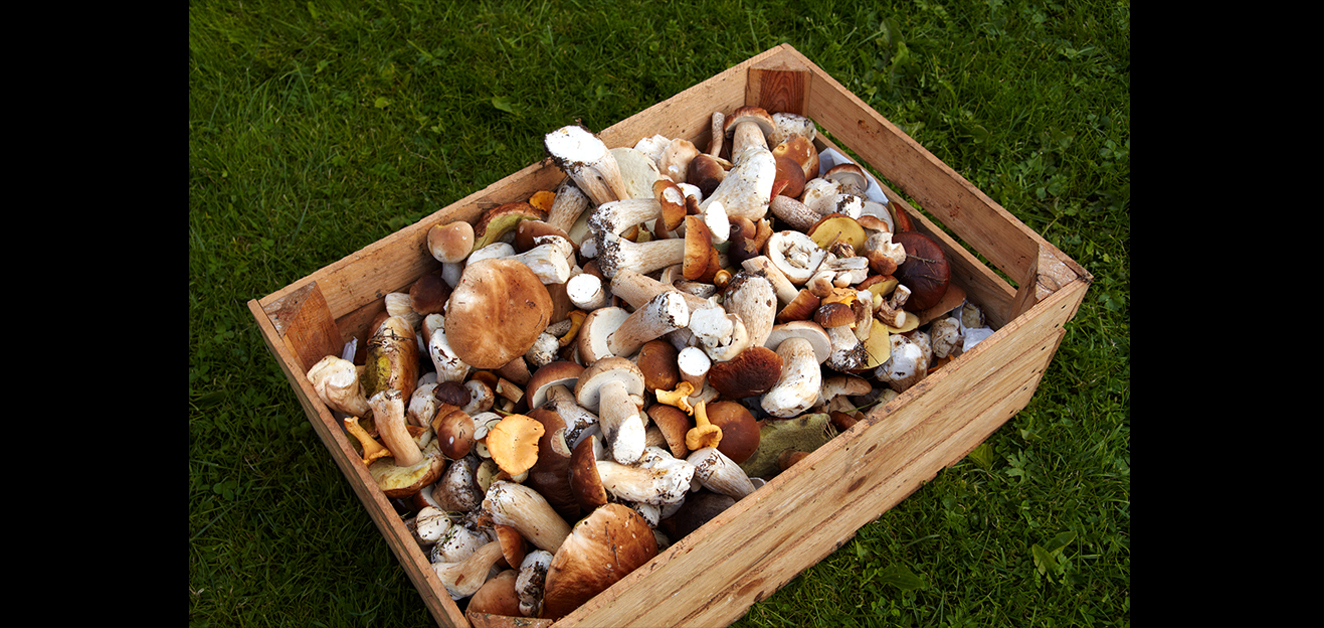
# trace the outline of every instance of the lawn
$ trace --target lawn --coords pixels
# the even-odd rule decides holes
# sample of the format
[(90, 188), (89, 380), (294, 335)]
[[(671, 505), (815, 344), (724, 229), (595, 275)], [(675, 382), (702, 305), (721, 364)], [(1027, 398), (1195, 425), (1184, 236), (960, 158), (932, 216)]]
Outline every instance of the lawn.
[(424, 604), (314, 432), (252, 321), (245, 302), (270, 293), (543, 157), (542, 134), (577, 119), (600, 130), (776, 44), (790, 43), (962, 175), (1090, 271), (1095, 280), (1031, 403), (976, 451), (857, 533), (836, 552), (751, 609), (736, 626), (1129, 626), (1130, 373), (1129, 360), (1129, 2), (900, 2), (558, 1), (492, 2), (360, 1), (192, 1), (189, 12), (189, 626), (433, 626)]

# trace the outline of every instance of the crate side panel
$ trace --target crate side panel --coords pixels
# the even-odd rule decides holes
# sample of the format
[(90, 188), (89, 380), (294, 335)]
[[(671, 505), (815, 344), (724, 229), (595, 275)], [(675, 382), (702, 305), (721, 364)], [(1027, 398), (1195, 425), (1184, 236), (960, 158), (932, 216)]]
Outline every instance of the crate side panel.
[[(1025, 405), (1050, 356), (1043, 348), (1054, 346), (1060, 332), (1051, 331), (1036, 342), (1001, 343), (975, 361), (954, 369), (947, 377), (933, 376), (929, 390), (886, 417), (874, 417), (832, 442), (784, 474), (716, 519), (715, 525), (699, 530), (700, 540), (682, 539), (666, 561), (655, 561), (628, 577), (628, 594), (600, 596), (606, 599), (582, 618), (582, 625), (711, 625), (711, 619), (732, 620), (760, 595), (765, 596), (836, 548), (859, 528), (905, 497), (973, 445), (966, 438), (985, 436)], [(653, 607), (647, 601), (667, 599), (666, 609)], [(741, 578), (751, 579), (736, 587)]]
[(279, 334), (258, 300), (251, 300), (248, 305), (259, 327), (265, 343), (285, 375), (319, 438), (401, 565), (439, 625), (456, 627), (468, 626), (458, 608), (445, 592), (444, 587), (431, 569), (427, 558), (418, 547), (412, 536), (383, 493), (375, 488), (375, 483), (357, 455), (340, 424), (317, 396), (305, 372), (297, 369), (298, 358), (280, 338)]

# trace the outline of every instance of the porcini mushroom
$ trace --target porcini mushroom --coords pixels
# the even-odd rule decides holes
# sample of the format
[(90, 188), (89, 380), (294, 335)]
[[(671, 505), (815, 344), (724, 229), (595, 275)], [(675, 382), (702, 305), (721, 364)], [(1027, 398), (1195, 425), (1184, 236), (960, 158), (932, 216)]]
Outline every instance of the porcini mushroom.
[(555, 553), (547, 572), (541, 617), (558, 620), (650, 560), (659, 552), (656, 539), (642, 516), (626, 505), (611, 503), (598, 508), (574, 526), (570, 535)]
[(591, 412), (597, 413), (600, 427), (613, 459), (622, 464), (634, 463), (643, 452), (646, 426), (639, 408), (631, 397), (641, 398), (645, 392), (643, 374), (634, 363), (624, 357), (614, 356), (600, 359), (586, 369), (577, 380), (575, 394), (578, 404)]
[(548, 154), (556, 165), (573, 179), (579, 189), (583, 191), (594, 205), (629, 197), (615, 158), (602, 140), (586, 128), (578, 124), (565, 126), (544, 136), (544, 145)]
[(313, 386), (319, 397), (329, 408), (354, 417), (366, 417), (372, 411), (361, 387), (357, 369), (352, 362), (336, 356), (328, 355), (316, 363), (308, 372), (306, 377)]
[(499, 480), (492, 483), (482, 502), (482, 509), (491, 516), (493, 522), (515, 528), (535, 547), (554, 553), (570, 533), (570, 526), (555, 510), (546, 499), (531, 488), (509, 481)]
[(786, 418), (797, 416), (812, 407), (818, 396), (822, 381), (822, 373), (814, 352), (814, 348), (808, 340), (800, 337), (789, 337), (782, 341), (775, 351), (782, 361), (781, 375), (776, 384), (761, 397), (760, 406), (773, 417)]
[(467, 265), (459, 283), (452, 292), (446, 311), (444, 329), (449, 344), (461, 360), (474, 368), (495, 369), (526, 353), (538, 336), (552, 320), (552, 299), (539, 278), (524, 264), (506, 259), (488, 259)]

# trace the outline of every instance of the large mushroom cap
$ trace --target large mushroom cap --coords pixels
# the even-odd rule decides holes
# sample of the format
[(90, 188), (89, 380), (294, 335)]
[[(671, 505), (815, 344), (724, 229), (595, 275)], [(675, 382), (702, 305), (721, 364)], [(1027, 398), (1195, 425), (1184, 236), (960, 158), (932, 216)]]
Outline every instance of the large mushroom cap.
[(525, 354), (550, 322), (553, 313), (550, 294), (534, 272), (521, 262), (508, 259), (485, 259), (467, 265), (458, 285), (452, 292), (445, 317), (444, 333), (454, 351), (463, 362), (477, 369), (496, 369)]
[(631, 508), (617, 503), (609, 503), (594, 510), (589, 516), (577, 523), (555, 554), (547, 573), (542, 614), (543, 618), (558, 619), (572, 611), (654, 557), (658, 552), (656, 537), (642, 516)]

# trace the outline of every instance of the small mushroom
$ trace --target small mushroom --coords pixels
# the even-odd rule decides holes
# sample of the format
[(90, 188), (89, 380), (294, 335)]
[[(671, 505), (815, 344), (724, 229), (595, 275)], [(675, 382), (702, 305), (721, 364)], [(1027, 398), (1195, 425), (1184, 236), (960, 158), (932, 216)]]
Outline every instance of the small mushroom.
[(765, 253), (775, 267), (794, 285), (803, 285), (812, 277), (828, 253), (805, 234), (798, 231), (783, 230), (773, 233), (767, 241)]
[(472, 224), (464, 221), (456, 221), (445, 224), (438, 224), (430, 227), (427, 236), (427, 244), (430, 254), (439, 261), (445, 263), (456, 263), (461, 262), (473, 251), (474, 235), (474, 229)]
[(691, 451), (708, 447), (718, 447), (722, 438), (722, 432), (720, 427), (711, 424), (707, 418), (706, 407), (706, 402), (701, 401), (696, 405), (694, 414), (696, 426), (689, 431), (686, 436), (686, 445)]
[(538, 459), (539, 441), (544, 433), (543, 424), (527, 415), (513, 414), (505, 417), (494, 427), (489, 430), (485, 440), (485, 444), (493, 459), (501, 469), (512, 476), (519, 476), (534, 466)]
[(520, 607), (521, 600), (517, 592), (517, 580), (520, 573), (514, 569), (505, 569), (485, 582), (471, 597), (465, 609), (466, 616), (481, 615), (493, 615), (517, 617), (524, 616)]
[(739, 164), (745, 154), (752, 149), (768, 149), (767, 136), (776, 131), (776, 125), (771, 115), (761, 107), (753, 106), (745, 106), (735, 109), (724, 121), (724, 135), (732, 139), (731, 148), (732, 161)]
[(707, 447), (693, 451), (686, 459), (695, 468), (694, 475), (703, 487), (714, 492), (732, 497), (738, 500), (753, 492), (755, 488), (749, 477), (739, 465), (715, 447)]
[(497, 540), (485, 544), (463, 561), (454, 563), (437, 563), (432, 565), (434, 571), (445, 587), (453, 600), (465, 599), (475, 594), (487, 580), (489, 572), (495, 564), (503, 558), (501, 545)]
[(740, 399), (764, 394), (773, 388), (780, 379), (783, 366), (781, 357), (774, 351), (762, 345), (751, 345), (730, 360), (717, 362), (712, 365), (707, 376), (707, 382), (725, 397), (731, 399)]
[(893, 234), (893, 241), (902, 245), (906, 254), (905, 261), (898, 266), (894, 274), (901, 284), (906, 286), (912, 291), (906, 308), (916, 312), (926, 310), (938, 304), (946, 292), (950, 281), (950, 270), (945, 254), (940, 246), (931, 238), (914, 230)]
[(550, 567), (554, 555), (544, 550), (536, 550), (528, 553), (518, 567), (518, 573), (515, 584), (515, 592), (518, 598), (518, 610), (524, 617), (538, 617), (542, 607), (547, 572)]
[(690, 310), (682, 294), (678, 292), (666, 291), (657, 295), (644, 305), (628, 315), (618, 328), (607, 336), (607, 348), (614, 356), (632, 356), (644, 343), (658, 338), (667, 333), (687, 326), (689, 322)]
[(328, 355), (316, 363), (308, 372), (306, 377), (313, 386), (318, 396), (329, 408), (354, 417), (367, 417), (371, 410), (360, 383), (358, 371), (353, 362), (334, 356)]
[(622, 464), (612, 460), (596, 460), (596, 467), (603, 486), (608, 493), (622, 501), (657, 505), (673, 504), (683, 499), (690, 490), (695, 471), (694, 466), (683, 459), (677, 459), (657, 448), (650, 448), (650, 453), (658, 457), (652, 464)]
[(406, 399), (410, 397), (418, 380), (418, 347), (416, 335), (404, 318), (397, 316), (388, 316), (376, 329), (368, 339), (366, 351), (365, 368), (360, 381), (366, 398), (370, 399), (379, 392), (389, 389), (399, 390)]

